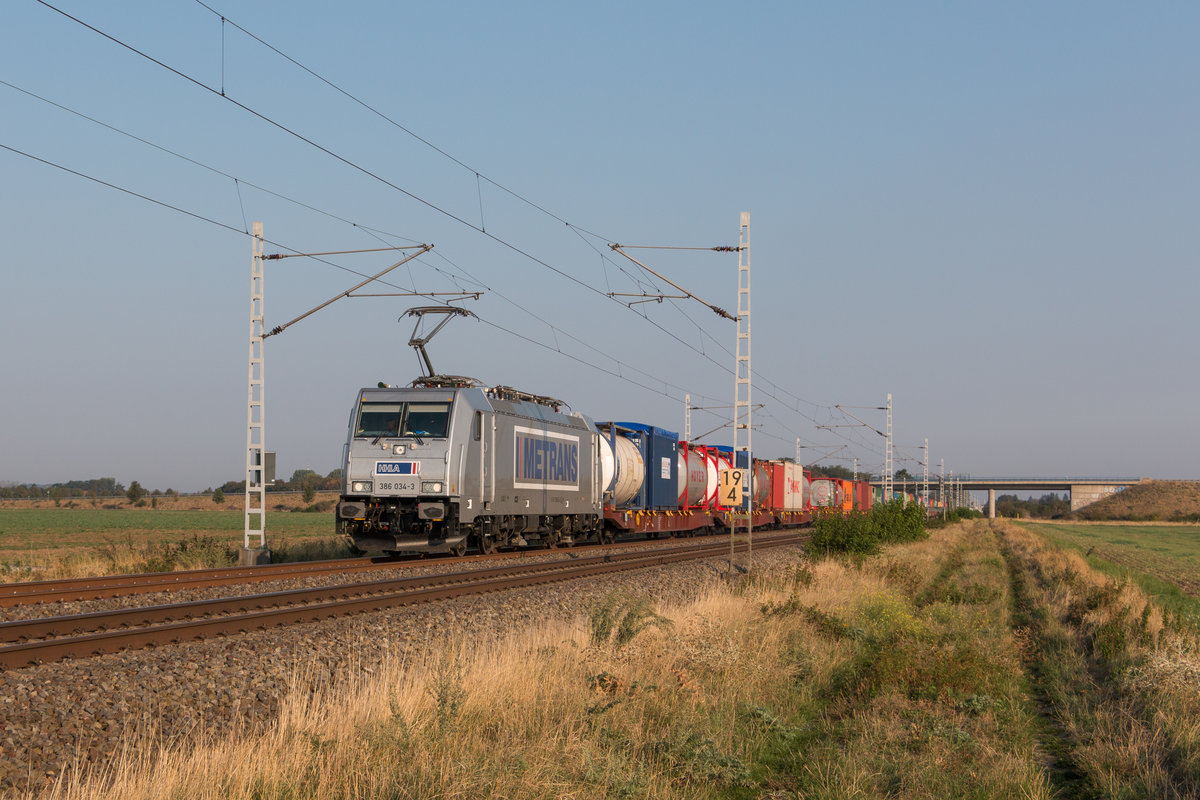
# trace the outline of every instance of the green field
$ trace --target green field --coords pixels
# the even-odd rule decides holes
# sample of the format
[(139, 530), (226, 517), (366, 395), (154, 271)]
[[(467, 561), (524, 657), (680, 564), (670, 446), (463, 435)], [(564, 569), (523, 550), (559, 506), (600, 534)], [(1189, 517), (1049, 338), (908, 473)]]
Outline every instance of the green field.
[[(35, 564), (45, 566), (55, 561), (121, 551), (153, 553), (180, 543), (190, 543), (193, 550), (201, 543), (210, 551), (241, 547), (243, 540), (244, 516), (241, 510), (84, 509), (0, 509), (0, 563), (11, 566)], [(266, 526), (267, 545), (279, 554), (336, 540), (333, 516), (329, 511), (312, 513), (268, 511)]]
[(1021, 522), (1025, 526), (1041, 534), (1056, 544), (1083, 552), (1093, 566), (1111, 575), (1128, 576), (1166, 607), (1200, 620), (1200, 525), (1148, 525), (1136, 523), (1118, 524), (1074, 524)]

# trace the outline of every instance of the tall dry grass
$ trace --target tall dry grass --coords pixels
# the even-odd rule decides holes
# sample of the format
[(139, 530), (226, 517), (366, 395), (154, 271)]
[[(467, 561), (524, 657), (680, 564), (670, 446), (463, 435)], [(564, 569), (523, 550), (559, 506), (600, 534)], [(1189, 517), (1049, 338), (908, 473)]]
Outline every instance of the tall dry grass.
[(1068, 759), (1080, 774), (1078, 783), (1097, 797), (1193, 798), (1200, 796), (1200, 660), (1200, 636), (1194, 626), (1166, 617), (1133, 582), (1114, 580), (1091, 569), (1080, 554), (1053, 546), (1041, 537), (1013, 524), (1001, 528), (1010, 559), (1027, 578), (1025, 590), (1031, 649), (1042, 688), (1063, 731)]
[(808, 562), (798, 556), (782, 559), (738, 586), (715, 584), (694, 602), (662, 608), (635, 597), (613, 596), (573, 622), (551, 622), (481, 640), (450, 637), (417, 657), (351, 667), (335, 687), (318, 693), (300, 670), (279, 719), (266, 731), (199, 731), (189, 742), (155, 742), (153, 731), (131, 732), (127, 756), (103, 775), (67, 775), (45, 798), (158, 798), (647, 797), (1050, 797), (1050, 789), (1008, 609), (1008, 578), (994, 538), (983, 530), (962, 526), (937, 532), (928, 540), (888, 549), (879, 559)]
[(879, 558), (812, 561), (784, 558), (739, 585), (715, 584), (694, 602), (664, 608), (637, 597), (611, 596), (578, 620), (542, 624), (481, 640), (450, 637), (415, 657), (351, 666), (332, 689), (317, 691), (300, 668), (279, 719), (266, 731), (199, 731), (187, 742), (160, 742), (151, 727), (131, 734), (127, 753), (105, 775), (70, 774), (44, 796), (54, 798), (137, 798), (658, 797), (982, 797), (1194, 797), (1200, 759), (1200, 649), (1195, 631), (1164, 615), (1131, 584), (1115, 583), (1027, 531), (975, 522), (935, 532), (928, 540), (888, 548)]

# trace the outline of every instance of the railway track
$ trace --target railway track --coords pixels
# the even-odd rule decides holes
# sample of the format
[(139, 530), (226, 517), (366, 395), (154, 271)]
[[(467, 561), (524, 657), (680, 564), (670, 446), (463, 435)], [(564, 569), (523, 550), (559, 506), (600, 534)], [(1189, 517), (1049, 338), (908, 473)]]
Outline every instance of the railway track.
[[(218, 568), (0, 584), (0, 608), (45, 603), (83, 601), (185, 589), (207, 588), (275, 580), (282, 580), (339, 573), (348, 573), (428, 565), (451, 560), (452, 557), (400, 557), (382, 556), (262, 565), (258, 566)], [(452, 559), (454, 563), (470, 563), (475, 561), (511, 558), (524, 551), (481, 554)], [(613, 545), (583, 545), (572, 550), (578, 552), (609, 549)], [(615, 546), (628, 547), (642, 542), (622, 542)]]
[[(483, 569), (188, 602), (0, 623), (0, 661), (0, 667), (15, 668), (66, 658), (90, 657), (132, 648), (149, 647), (409, 605), (534, 586), (616, 572), (726, 555), (731, 550), (725, 541), (693, 546), (677, 546), (625, 553), (605, 553), (532, 563), (527, 561)], [(801, 543), (806, 537), (793, 533), (758, 538), (754, 544), (760, 549)], [(744, 551), (745, 543), (738, 543), (737, 551)]]
[(391, 568), (408, 562), (390, 557), (374, 557), (286, 563), (246, 567), (219, 568), (16, 583), (0, 584), (0, 607), (59, 602), (82, 601), (182, 589), (203, 588), (311, 576), (341, 572), (355, 572)]

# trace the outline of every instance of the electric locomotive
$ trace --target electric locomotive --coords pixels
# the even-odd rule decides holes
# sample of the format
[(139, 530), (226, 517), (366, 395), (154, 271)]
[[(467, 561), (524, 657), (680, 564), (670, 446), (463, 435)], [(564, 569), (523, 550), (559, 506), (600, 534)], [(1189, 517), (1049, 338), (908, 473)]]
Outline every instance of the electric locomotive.
[(603, 527), (603, 491), (612, 476), (603, 476), (600, 435), (594, 423), (582, 414), (561, 411), (565, 403), (505, 387), (484, 388), (472, 380), (430, 376), (409, 387), (363, 388), (352, 410), (343, 456), (344, 486), (336, 511), (337, 529), (362, 550), (464, 553), (469, 545), (483, 553), (533, 542), (554, 546), (601, 534)]

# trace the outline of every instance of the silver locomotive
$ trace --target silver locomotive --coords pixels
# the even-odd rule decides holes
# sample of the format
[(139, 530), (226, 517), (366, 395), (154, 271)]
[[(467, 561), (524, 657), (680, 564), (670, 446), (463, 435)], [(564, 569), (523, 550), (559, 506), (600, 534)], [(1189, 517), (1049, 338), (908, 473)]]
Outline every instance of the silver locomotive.
[(447, 552), (460, 555), (470, 546), (483, 552), (535, 542), (553, 546), (604, 535), (603, 496), (606, 485), (601, 451), (606, 448), (594, 423), (582, 414), (564, 412), (562, 402), (504, 387), (484, 388), (467, 379), (459, 381), (431, 377), (421, 385), (361, 389), (351, 414), (343, 461), (345, 483), (336, 511), (337, 528), (360, 549), (390, 552)]

